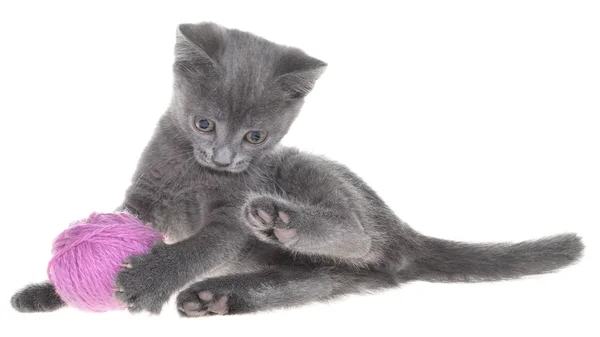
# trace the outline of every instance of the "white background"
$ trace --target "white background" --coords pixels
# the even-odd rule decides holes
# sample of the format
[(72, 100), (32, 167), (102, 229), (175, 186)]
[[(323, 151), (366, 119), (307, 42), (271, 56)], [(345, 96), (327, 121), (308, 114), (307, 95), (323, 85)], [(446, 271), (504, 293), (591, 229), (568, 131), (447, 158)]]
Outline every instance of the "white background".
[[(433, 335), (468, 336), (543, 335), (598, 336), (598, 254), (600, 214), (600, 13), (597, 1), (433, 1), (340, 3), (305, 1), (267, 3), (263, 2), (194, 1), (112, 2), (3, 1), (0, 6), (0, 105), (1, 205), (3, 233), (0, 305), (1, 335), (58, 334), (63, 336), (168, 335), (216, 336), (238, 334), (340, 336), (345, 335), (410, 336)], [(516, 241), (564, 232), (579, 232), (588, 246), (582, 263), (555, 274), (501, 283), (463, 284), (412, 283), (399, 289), (369, 296), (353, 296), (333, 303), (245, 316), (195, 319), (179, 319), (171, 302), (158, 317), (120, 312), (91, 314), (69, 309), (43, 314), (19, 314), (9, 307), (10, 296), (27, 283), (44, 280), (52, 239), (71, 222), (95, 211), (110, 211), (120, 203), (139, 155), (170, 99), (173, 46), (177, 23), (211, 21), (255, 33), (276, 42), (300, 47), (330, 64), (284, 143), (326, 155), (351, 167), (378, 191), (400, 217), (425, 234), (463, 241)]]

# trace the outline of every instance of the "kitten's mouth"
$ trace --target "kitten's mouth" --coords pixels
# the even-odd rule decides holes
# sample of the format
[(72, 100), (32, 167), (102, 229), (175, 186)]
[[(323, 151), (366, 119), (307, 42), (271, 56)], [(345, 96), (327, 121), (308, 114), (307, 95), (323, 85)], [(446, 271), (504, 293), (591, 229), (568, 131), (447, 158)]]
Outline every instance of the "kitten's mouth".
[(243, 162), (236, 162), (231, 164), (227, 166), (218, 166), (207, 160), (205, 158), (195, 151), (194, 150), (194, 155), (197, 162), (202, 166), (212, 170), (220, 172), (235, 173), (241, 173), (247, 169), (247, 165)]
[(209, 165), (201, 163), (201, 165), (205, 166), (215, 171), (233, 173), (240, 173), (246, 170), (246, 166), (236, 165), (231, 165), (226, 167), (222, 167), (214, 165)]
[(217, 166), (213, 164), (209, 165), (206, 165), (211, 169), (216, 171), (225, 172), (233, 172), (232, 170), (232, 166), (224, 166), (226, 167), (221, 166)]

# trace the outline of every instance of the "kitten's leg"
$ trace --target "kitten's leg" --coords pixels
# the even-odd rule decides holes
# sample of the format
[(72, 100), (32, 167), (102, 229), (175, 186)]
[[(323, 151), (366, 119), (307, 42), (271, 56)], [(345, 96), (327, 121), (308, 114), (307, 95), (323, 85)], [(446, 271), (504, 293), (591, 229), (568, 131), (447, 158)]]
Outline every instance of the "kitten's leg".
[(388, 216), (376, 208), (381, 202), (376, 194), (371, 190), (346, 168), (338, 164), (314, 156), (301, 153), (293, 149), (285, 149), (280, 151), (272, 162), (266, 162), (260, 170), (269, 179), (265, 179), (266, 189), (249, 196), (242, 211), (248, 225), (260, 239), (279, 245), (296, 252), (352, 260), (368, 260), (377, 258), (380, 243), (384, 241), (378, 233), (376, 222), (388, 221)]
[(117, 276), (116, 283), (117, 290), (116, 297), (127, 304), (130, 311), (136, 312), (145, 310), (154, 313), (160, 312), (163, 305), (173, 293), (191, 281), (214, 268), (234, 260), (243, 248), (245, 243), (249, 238), (248, 234), (240, 224), (238, 216), (232, 217), (233, 212), (230, 207), (221, 207), (213, 211), (210, 222), (196, 234), (187, 239), (170, 245), (162, 244), (155, 246), (149, 254), (134, 257), (124, 262), (124, 267)]
[(54, 286), (48, 282), (44, 283), (27, 286), (11, 297), (11, 303), (14, 309), (21, 312), (44, 312), (57, 310), (65, 305), (65, 304), (56, 292)]
[(281, 267), (252, 273), (232, 275), (208, 279), (194, 284), (179, 294), (177, 298), (177, 304), (180, 315), (194, 317), (209, 315), (238, 314), (248, 313), (278, 308), (297, 306), (311, 302), (327, 300), (343, 294), (354, 293), (397, 286), (397, 282), (391, 275), (365, 271), (357, 272), (329, 269), (311, 269), (296, 267)]
[(248, 225), (259, 239), (282, 246), (288, 249), (307, 254), (322, 255), (338, 258), (350, 259), (362, 257), (369, 253), (371, 246), (371, 239), (365, 232), (358, 218), (354, 211), (343, 207), (337, 208), (304, 204), (297, 201), (287, 200), (281, 197), (268, 195), (250, 197), (243, 211)]

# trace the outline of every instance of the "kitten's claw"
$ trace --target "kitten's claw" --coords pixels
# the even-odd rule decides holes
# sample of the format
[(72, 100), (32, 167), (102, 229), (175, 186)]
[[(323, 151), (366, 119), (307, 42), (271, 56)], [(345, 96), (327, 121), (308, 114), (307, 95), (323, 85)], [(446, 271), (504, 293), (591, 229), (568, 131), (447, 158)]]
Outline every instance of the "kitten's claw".
[(169, 279), (169, 276), (174, 274), (173, 266), (168, 257), (170, 253), (168, 250), (169, 246), (162, 245), (153, 247), (150, 253), (131, 257), (124, 261), (120, 270), (116, 277), (114, 286), (116, 299), (128, 305), (129, 312), (136, 312), (147, 311), (153, 314), (159, 314), (164, 303), (167, 302), (172, 292), (179, 287)]

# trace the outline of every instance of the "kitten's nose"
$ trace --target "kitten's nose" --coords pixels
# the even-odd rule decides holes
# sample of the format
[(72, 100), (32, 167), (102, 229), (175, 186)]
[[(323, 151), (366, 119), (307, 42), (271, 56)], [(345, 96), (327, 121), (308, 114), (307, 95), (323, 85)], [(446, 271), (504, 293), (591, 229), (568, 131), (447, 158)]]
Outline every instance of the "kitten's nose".
[(214, 152), (212, 160), (215, 165), (219, 167), (225, 167), (230, 165), (232, 161), (232, 155), (230, 150), (226, 148), (220, 148), (222, 149), (218, 149)]

